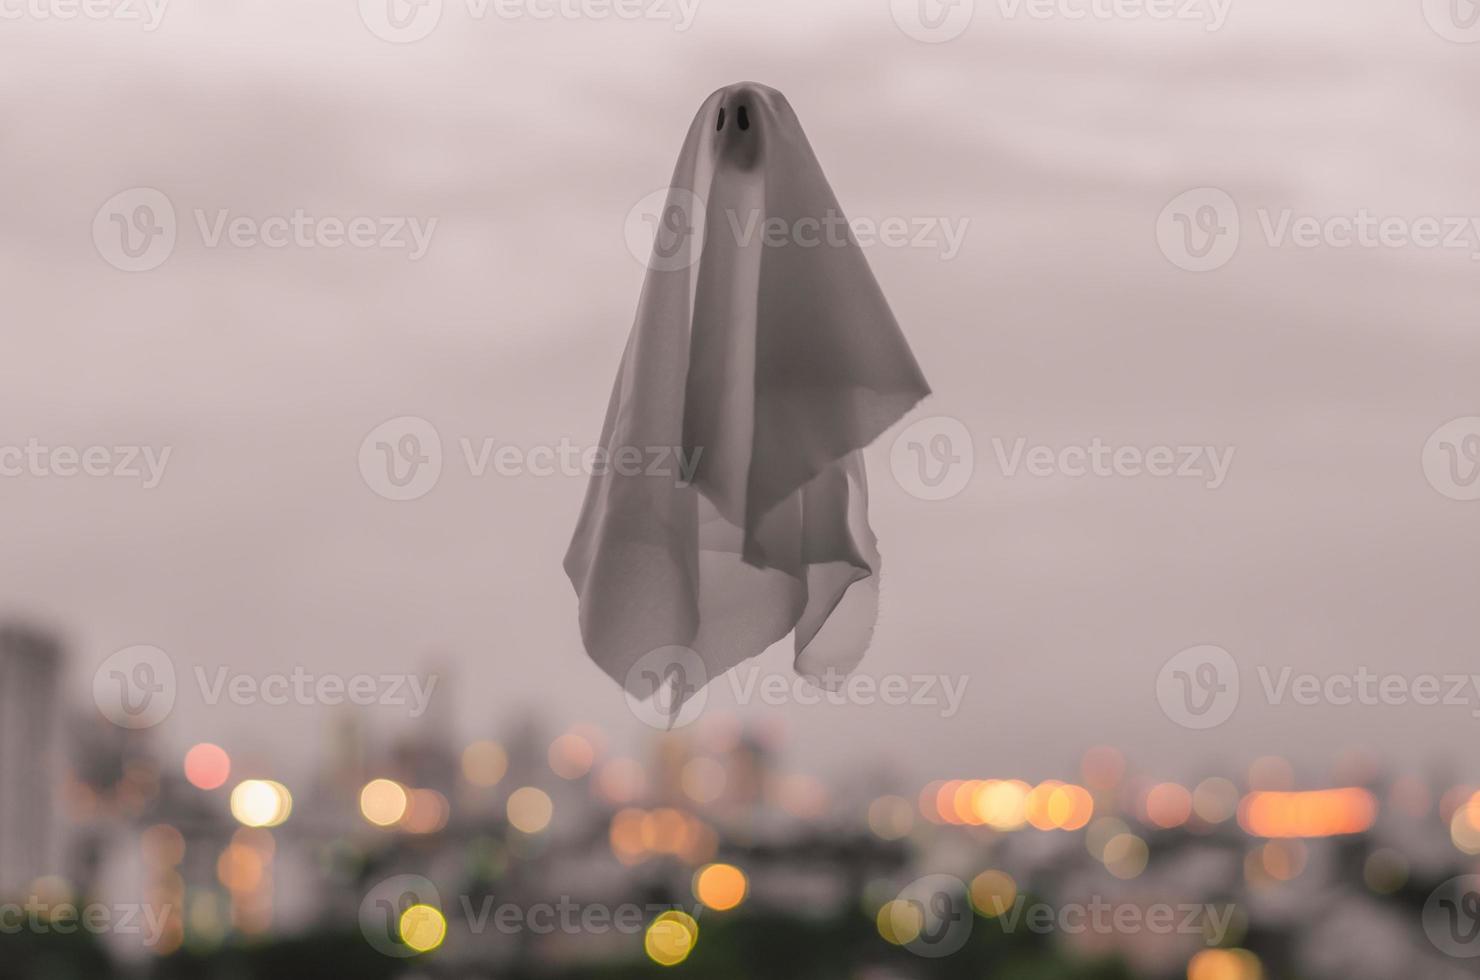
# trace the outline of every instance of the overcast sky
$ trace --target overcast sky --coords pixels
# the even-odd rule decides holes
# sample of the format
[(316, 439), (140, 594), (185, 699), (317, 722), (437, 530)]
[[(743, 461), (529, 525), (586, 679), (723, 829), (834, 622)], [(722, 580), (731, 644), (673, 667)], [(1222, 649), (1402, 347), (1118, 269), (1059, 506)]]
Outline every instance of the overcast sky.
[[(796, 765), (821, 772), (879, 756), (918, 780), (951, 775), (1065, 776), (1085, 745), (1115, 742), (1157, 773), (1182, 777), (1278, 750), (1308, 764), (1314, 781), (1346, 747), (1408, 762), (1468, 762), (1480, 691), (1459, 706), (1267, 704), (1263, 673), (1469, 673), (1477, 667), (1473, 606), (1480, 579), (1480, 503), (1449, 500), (1424, 477), (1425, 442), (1447, 420), (1480, 414), (1479, 270), (1469, 248), (1295, 246), (1271, 241), (1282, 216), (1478, 216), (1475, 48), (1443, 39), (1414, 4), (1233, 2), (1225, 22), (1015, 18), (983, 1), (964, 36), (936, 45), (909, 38), (884, 2), (800, 5), (779, 0), (703, 0), (688, 31), (667, 22), (479, 19), (449, 0), (435, 31), (413, 44), (382, 41), (347, 4), (174, 2), (159, 23), (58, 21), (24, 13), (0, 33), (3, 298), (0, 445), (170, 447), (162, 479), (21, 475), (0, 479), (0, 608), (58, 626), (68, 642), (71, 697), (87, 707), (95, 666), (132, 643), (166, 649), (181, 675), (176, 708), (158, 734), (168, 749), (212, 739), (292, 772), (333, 714), (322, 707), (208, 706), (193, 674), (441, 672), (432, 711), (464, 737), (494, 733), (519, 714), (600, 724), (621, 744), (649, 734), (579, 645), (573, 593), (559, 566), (584, 492), (584, 476), (471, 475), (461, 440), (529, 448), (595, 442), (643, 275), (623, 236), (629, 208), (666, 183), (692, 112), (715, 87), (750, 78), (786, 92), (850, 217), (965, 229), (959, 252), (871, 245), (868, 257), (936, 394), (870, 451), (873, 520), (885, 557), (881, 619), (865, 674), (965, 678), (965, 700), (950, 719), (938, 706), (745, 706), (785, 724)], [(1208, 447), (1231, 462), (1223, 479), (1007, 475), (1001, 459), (1023, 446)], [(211, 245), (220, 221), (294, 215), (416, 221), (427, 249)], [(1243, 691), (1230, 719), (1208, 732), (1179, 727), (1158, 702), (1158, 671), (1176, 652), (1202, 643), (1225, 647), (1237, 662)], [(387, 501), (361, 478), (360, 442), (379, 423), (407, 415), (427, 420), (443, 440), (443, 476), (417, 501)], [(1185, 272), (1158, 248), (1158, 216), (1179, 193), (1211, 185), (1237, 201), (1243, 236), (1232, 260), (1206, 273)], [(958, 419), (974, 439), (975, 476), (949, 501), (922, 500), (892, 472), (890, 445), (911, 420)], [(174, 251), (153, 271), (121, 272), (94, 243), (94, 217), (112, 196), (142, 186), (165, 194), (178, 217)], [(403, 708), (369, 712), (380, 734), (408, 725)], [(786, 643), (762, 658), (767, 671), (790, 671)], [(710, 712), (735, 700), (724, 680), (711, 687)]]

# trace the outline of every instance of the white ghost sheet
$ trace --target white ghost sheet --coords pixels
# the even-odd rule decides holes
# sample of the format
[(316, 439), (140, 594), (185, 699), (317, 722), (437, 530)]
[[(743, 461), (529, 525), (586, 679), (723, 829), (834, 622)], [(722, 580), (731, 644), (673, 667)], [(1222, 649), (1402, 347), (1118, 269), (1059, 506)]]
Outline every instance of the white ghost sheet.
[(689, 128), (660, 217), (636, 317), (612, 392), (601, 437), (604, 461), (592, 478), (564, 566), (578, 594), (580, 628), (589, 656), (635, 698), (646, 698), (670, 683), (675, 709), (693, 690), (794, 632), (795, 671), (823, 687), (832, 687), (857, 666), (871, 641), (877, 612), (880, 557), (867, 514), (867, 485), (862, 450), (930, 392), (791, 107), (779, 91), (747, 82), (724, 88), (708, 97)]

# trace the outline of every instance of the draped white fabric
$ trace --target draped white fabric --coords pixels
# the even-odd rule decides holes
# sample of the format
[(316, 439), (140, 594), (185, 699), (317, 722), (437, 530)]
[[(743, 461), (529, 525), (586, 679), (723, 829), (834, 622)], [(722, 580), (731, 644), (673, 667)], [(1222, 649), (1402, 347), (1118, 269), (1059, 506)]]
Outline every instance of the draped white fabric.
[[(618, 371), (601, 437), (606, 464), (593, 476), (564, 566), (578, 594), (581, 632), (591, 658), (636, 697), (652, 696), (664, 677), (677, 683), (676, 699), (795, 632), (795, 670), (823, 686), (833, 686), (860, 662), (871, 639), (876, 617), (880, 558), (867, 515), (867, 483), (861, 450), (930, 392), (786, 98), (768, 87), (746, 83), (724, 88), (707, 98), (688, 132), (660, 220), (634, 326)], [(622, 460), (668, 461), (667, 465), (617, 465)], [(682, 461), (693, 464), (690, 482), (679, 471)]]

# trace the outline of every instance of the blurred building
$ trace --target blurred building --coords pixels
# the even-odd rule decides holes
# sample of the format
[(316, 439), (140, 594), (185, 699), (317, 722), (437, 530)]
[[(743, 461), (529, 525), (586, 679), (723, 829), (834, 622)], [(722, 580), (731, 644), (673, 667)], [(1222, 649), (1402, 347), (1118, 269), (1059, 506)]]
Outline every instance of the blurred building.
[(56, 820), (60, 758), (57, 745), (61, 731), (59, 695), (61, 652), (56, 639), (25, 626), (0, 625), (0, 895), (22, 894), (34, 879), (56, 871), (62, 846)]

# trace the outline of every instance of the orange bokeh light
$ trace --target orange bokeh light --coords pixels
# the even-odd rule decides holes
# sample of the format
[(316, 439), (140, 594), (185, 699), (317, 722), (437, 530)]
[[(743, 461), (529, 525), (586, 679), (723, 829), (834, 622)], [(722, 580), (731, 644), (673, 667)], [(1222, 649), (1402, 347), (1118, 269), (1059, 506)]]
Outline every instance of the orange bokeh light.
[(1376, 816), (1376, 800), (1369, 791), (1359, 788), (1342, 788), (1305, 792), (1254, 792), (1247, 795), (1240, 804), (1238, 818), (1240, 826), (1252, 836), (1276, 838), (1291, 837), (1323, 837), (1364, 832), (1372, 826)]

